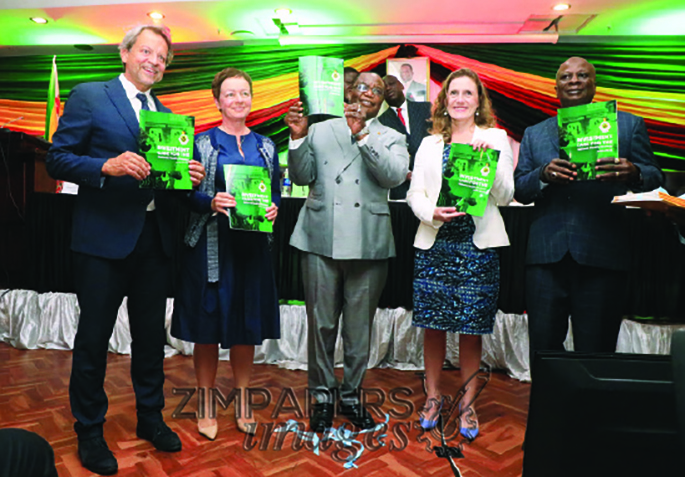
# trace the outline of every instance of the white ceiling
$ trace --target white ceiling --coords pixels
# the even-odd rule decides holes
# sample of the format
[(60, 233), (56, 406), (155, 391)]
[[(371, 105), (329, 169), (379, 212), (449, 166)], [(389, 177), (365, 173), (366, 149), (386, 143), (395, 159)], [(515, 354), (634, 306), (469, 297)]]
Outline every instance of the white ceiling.
[[(441, 43), (494, 42), (503, 43), (540, 41), (554, 42), (575, 37), (618, 37), (650, 35), (685, 35), (685, 0), (569, 0), (572, 8), (565, 12), (552, 11), (555, 0), (481, 0), (477, 1), (437, 0), (240, 0), (221, 1), (189, 0), (154, 2), (136, 0), (0, 0), (0, 54), (49, 45), (111, 45), (119, 42), (124, 31), (138, 24), (151, 22), (146, 13), (161, 10), (167, 17), (161, 22), (170, 27), (175, 43), (232, 44), (270, 43), (293, 44), (372, 42), (395, 43), (408, 42)], [(278, 7), (288, 7), (294, 13), (280, 20), (286, 25), (279, 29), (274, 20)], [(49, 19), (48, 25), (37, 25), (29, 21), (30, 16), (43, 16)], [(553, 24), (546, 33), (541, 30), (562, 14), (556, 28)]]

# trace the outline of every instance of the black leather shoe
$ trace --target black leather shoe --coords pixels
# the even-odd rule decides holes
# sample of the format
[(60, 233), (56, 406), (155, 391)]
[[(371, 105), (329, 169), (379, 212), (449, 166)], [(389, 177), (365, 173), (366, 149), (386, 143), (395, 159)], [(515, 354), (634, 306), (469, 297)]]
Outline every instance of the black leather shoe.
[(361, 429), (371, 429), (376, 425), (370, 413), (359, 403), (351, 404), (347, 405), (341, 402), (340, 407), (340, 413), (344, 416), (355, 426)]
[(78, 439), (78, 455), (83, 466), (90, 471), (100, 475), (112, 475), (118, 473), (118, 464), (116, 459), (110, 450), (105, 440), (102, 436), (85, 439)]
[(313, 409), (313, 413), (310, 419), (310, 426), (311, 430), (318, 433), (322, 433), (332, 426), (334, 410), (334, 405), (331, 403), (315, 403)]
[(155, 424), (151, 424), (143, 425), (139, 423), (136, 432), (138, 437), (150, 441), (156, 449), (165, 452), (179, 452), (182, 448), (182, 444), (177, 434), (173, 431), (162, 421)]

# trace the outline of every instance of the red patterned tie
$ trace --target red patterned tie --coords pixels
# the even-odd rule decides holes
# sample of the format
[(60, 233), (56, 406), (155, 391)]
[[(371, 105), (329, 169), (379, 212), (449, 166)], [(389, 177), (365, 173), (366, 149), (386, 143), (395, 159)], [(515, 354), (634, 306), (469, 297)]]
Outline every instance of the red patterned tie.
[(406, 123), (401, 111), (402, 108), (400, 107), (397, 108), (397, 113), (398, 117), (402, 124), (406, 127)]

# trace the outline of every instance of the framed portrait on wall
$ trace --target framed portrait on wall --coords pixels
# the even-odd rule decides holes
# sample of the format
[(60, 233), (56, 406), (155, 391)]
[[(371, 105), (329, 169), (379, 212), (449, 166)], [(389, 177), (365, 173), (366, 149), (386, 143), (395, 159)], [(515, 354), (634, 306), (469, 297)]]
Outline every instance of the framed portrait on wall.
[(429, 91), (430, 81), (430, 67), (429, 58), (425, 57), (418, 57), (408, 59), (398, 58), (388, 59), (386, 66), (388, 75), (393, 75), (403, 84), (405, 97), (409, 101), (430, 101), (430, 95)]

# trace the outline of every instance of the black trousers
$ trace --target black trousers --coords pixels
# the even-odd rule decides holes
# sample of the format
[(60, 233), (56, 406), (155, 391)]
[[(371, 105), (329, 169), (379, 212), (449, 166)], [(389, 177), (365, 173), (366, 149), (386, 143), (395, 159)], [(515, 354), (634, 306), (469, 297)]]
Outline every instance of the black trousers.
[(161, 412), (164, 406), (163, 386), (164, 382), (163, 364), (166, 339), (165, 328), (166, 300), (169, 276), (168, 260), (164, 253), (154, 212), (148, 212), (144, 229), (133, 252), (124, 259), (108, 259), (75, 252), (76, 289), (80, 310), (80, 316), (74, 344), (71, 379), (69, 388), (72, 413), (76, 419), (75, 430), (80, 438), (86, 438), (102, 434), (102, 427), (108, 407), (108, 402), (104, 387), (109, 342), (116, 322), (118, 311), (124, 297), (128, 297), (127, 306), (131, 336), (131, 376), (136, 398), (136, 405), (138, 421), (149, 425), (162, 419)]
[(580, 265), (568, 254), (560, 262), (540, 265), (528, 265), (526, 269), (526, 298), (530, 344), (531, 365), (535, 351), (541, 350), (564, 351), (563, 345), (568, 329), (569, 315), (571, 319), (575, 352), (615, 352), (627, 287), (627, 272)]

